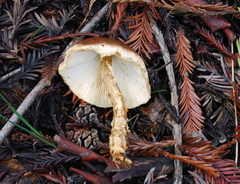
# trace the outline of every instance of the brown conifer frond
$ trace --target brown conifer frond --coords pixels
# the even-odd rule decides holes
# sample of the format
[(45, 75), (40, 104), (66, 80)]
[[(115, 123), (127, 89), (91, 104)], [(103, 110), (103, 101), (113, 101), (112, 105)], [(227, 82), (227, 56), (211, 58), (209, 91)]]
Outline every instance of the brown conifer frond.
[(239, 183), (240, 179), (240, 171), (237, 167), (233, 160), (229, 160), (221, 158), (228, 152), (228, 147), (235, 143), (235, 140), (230, 141), (227, 143), (217, 148), (212, 145), (210, 145), (210, 141), (197, 141), (197, 143), (195, 138), (188, 138), (186, 139), (186, 136), (184, 142), (183, 140), (183, 144), (181, 147), (184, 153), (188, 154), (193, 160), (199, 160), (204, 161), (209, 164), (219, 172), (219, 176), (217, 177), (208, 172), (206, 172), (203, 170), (199, 170), (199, 168), (196, 168), (196, 170), (205, 180), (206, 181), (211, 181), (210, 183), (214, 184), (215, 183)]
[(114, 25), (112, 27), (110, 31), (110, 33), (114, 35), (115, 33), (116, 35), (116, 33), (119, 28), (120, 24), (123, 20), (123, 19), (126, 14), (126, 9), (128, 5), (128, 3), (118, 3), (116, 6), (116, 12), (113, 16), (114, 21)]
[[(57, 70), (58, 66), (56, 63), (57, 61), (57, 56), (53, 54), (52, 54), (48, 56), (47, 56), (44, 62), (41, 72), (43, 78), (53, 76), (57, 73), (54, 72)], [(53, 53), (58, 51), (58, 50), (56, 47), (54, 51), (54, 49), (51, 50), (53, 51), (49, 51), (49, 55), (51, 52)]]
[(209, 175), (205, 173), (205, 176), (203, 175), (206, 179), (206, 181), (210, 181), (209, 180), (207, 180), (211, 178), (213, 182), (212, 183), (212, 184), (219, 183), (223, 184), (227, 184), (231, 183), (236, 184), (240, 183), (240, 171), (233, 160), (232, 160), (222, 159), (224, 160), (220, 160), (215, 163), (214, 164), (213, 166), (220, 171), (220, 176), (215, 178), (216, 177), (209, 176)]
[(191, 46), (190, 45), (190, 41), (185, 37), (183, 29), (179, 29), (177, 37), (178, 37), (176, 45), (178, 49), (176, 55), (177, 61), (176, 59), (177, 63), (176, 67), (180, 68), (179, 69), (180, 74), (182, 77), (187, 74), (191, 74), (195, 67), (195, 66), (193, 63), (193, 58), (190, 50)]
[(177, 142), (174, 140), (164, 140), (157, 142), (150, 142), (143, 138), (141, 138), (135, 133), (137, 132), (133, 132), (128, 134), (129, 148), (134, 154), (135, 155), (147, 155), (156, 156), (156, 154), (154, 153), (158, 148), (158, 150), (162, 148), (174, 145)]
[(113, 2), (131, 2), (146, 3), (152, 6), (157, 7), (161, 7), (172, 11), (173, 12), (180, 12), (198, 14), (213, 15), (221, 15), (229, 13), (238, 13), (232, 6), (224, 5), (222, 5), (222, 3), (213, 4), (199, 3), (200, 4), (195, 3), (191, 3), (183, 1), (175, 0), (171, 0), (167, 2), (165, 0), (161, 0), (157, 1), (151, 0), (113, 0)]
[(140, 5), (136, 5), (136, 10), (141, 10), (141, 13), (138, 13), (138, 11), (133, 11), (136, 12), (136, 15), (132, 16), (130, 16), (125, 20), (129, 22), (129, 26), (128, 28), (132, 31), (129, 37), (129, 40), (125, 43), (127, 44), (131, 43), (131, 47), (139, 53), (139, 54), (144, 55), (150, 59), (150, 54), (152, 54), (152, 51), (150, 47), (150, 44), (153, 44), (153, 37), (152, 30), (150, 24), (150, 23), (152, 20), (153, 19), (149, 17), (148, 13), (149, 13), (153, 16), (151, 17), (155, 17), (153, 10), (146, 4), (138, 4)]
[(222, 53), (232, 58), (233, 58), (233, 55), (229, 49), (222, 43), (221, 42), (221, 41), (216, 38), (211, 32), (204, 28), (199, 26), (198, 24), (192, 22), (192, 23), (196, 28), (199, 34), (200, 34), (209, 42), (206, 42), (212, 45), (218, 49), (216, 50), (218, 50)]
[[(235, 171), (235, 173), (239, 173), (236, 167), (230, 167), (228, 159), (223, 161), (229, 166), (228, 169), (221, 169), (223, 164), (221, 159), (223, 155), (227, 153), (227, 148), (234, 143), (234, 140), (227, 143), (216, 149), (213, 145), (210, 145), (210, 141), (200, 141), (200, 139), (196, 137), (192, 138), (193, 137), (185, 137), (184, 143), (181, 147), (182, 151), (188, 155), (186, 156), (181, 156), (172, 154), (161, 149), (162, 148), (168, 145), (173, 145), (175, 140), (170, 140), (153, 143), (147, 141), (139, 137), (138, 137), (136, 133), (129, 133), (129, 147), (131, 151), (134, 155), (155, 156), (163, 155), (173, 159), (178, 159), (186, 163), (194, 166), (200, 175), (216, 180), (220, 178), (228, 177), (232, 173), (229, 171)], [(209, 179), (205, 181), (210, 181)], [(220, 175), (221, 172), (221, 177)], [(232, 176), (233, 178), (233, 173)]]
[(204, 13), (205, 15), (209, 14), (207, 15), (225, 14), (230, 12), (233, 13), (233, 12), (236, 13), (238, 12), (231, 6), (225, 5), (222, 4), (222, 2), (214, 4), (207, 4), (203, 2), (204, 3), (192, 3), (185, 1), (181, 1), (178, 3), (176, 3), (177, 7), (175, 8), (178, 9), (179, 7), (180, 11), (182, 7), (186, 12), (197, 13)]
[(181, 90), (180, 96), (179, 99), (180, 99), (179, 103), (180, 109), (179, 108), (180, 114), (181, 119), (182, 117), (182, 123), (183, 133), (185, 134), (190, 133), (193, 131), (201, 131), (201, 127), (203, 127), (202, 123), (203, 123), (205, 118), (202, 115), (202, 111), (200, 107), (200, 99), (195, 92), (195, 90), (192, 85), (193, 84), (195, 84), (186, 76), (184, 76), (183, 79), (184, 80), (182, 85), (180, 86)]
[(239, 125), (237, 127), (236, 125), (235, 131), (237, 133), (232, 136), (236, 138), (239, 143), (240, 141), (240, 125)]
[[(170, 158), (174, 159), (178, 159), (182, 161), (195, 167), (196, 171), (207, 181), (213, 181), (217, 183), (220, 183), (215, 181), (225, 181), (223, 182), (229, 181), (233, 182), (235, 180), (239, 182), (240, 174), (240, 170), (236, 166), (231, 160), (221, 159), (228, 151), (228, 147), (235, 143), (235, 139), (217, 148), (210, 144), (212, 141), (201, 141), (201, 138), (195, 137), (184, 137), (184, 142), (180, 147), (187, 156), (175, 155), (166, 151), (162, 149), (157, 149), (156, 145), (138, 137), (136, 133), (134, 133), (129, 135), (131, 150), (134, 154), (139, 156), (141, 155), (156, 156), (163, 155)], [(143, 147), (147, 145), (146, 149)], [(136, 143), (140, 143), (137, 146)], [(172, 139), (168, 141), (173, 141)], [(149, 145), (152, 144), (152, 146)]]
[(240, 114), (240, 97), (239, 99), (240, 93), (239, 95), (240, 91), (240, 84), (235, 84), (237, 83), (233, 82), (231, 83), (233, 87), (233, 91), (230, 92), (229, 97), (234, 103), (235, 104), (236, 104), (237, 109), (237, 113)]
[(37, 46), (45, 46), (47, 45), (46, 42), (56, 42), (62, 40), (66, 38), (72, 38), (81, 36), (85, 36), (85, 35), (98, 37), (98, 35), (93, 33), (71, 33), (67, 32), (55, 37), (49, 38), (48, 35), (43, 36), (41, 35), (36, 36), (33, 38), (31, 38), (31, 35), (33, 34), (29, 34), (21, 43), (21, 47), (29, 48), (34, 49), (36, 49)]
[(205, 118), (202, 115), (202, 111), (200, 107), (201, 106), (200, 101), (200, 99), (195, 92), (194, 88), (193, 88), (192, 84), (195, 84), (188, 78), (188, 74), (191, 74), (195, 67), (193, 63), (193, 58), (190, 49), (190, 41), (185, 37), (183, 29), (179, 29), (178, 34), (177, 47), (176, 60), (178, 69), (179, 67), (179, 72), (183, 79), (183, 83), (180, 87), (181, 90), (179, 99), (180, 99), (179, 103), (180, 109), (179, 109), (182, 122), (183, 133), (190, 133), (193, 131), (201, 131), (202, 123), (203, 123)]
[(219, 160), (221, 160), (221, 157), (228, 152), (227, 149), (230, 145), (234, 144), (234, 140), (227, 143), (217, 148), (212, 145), (211, 146), (211, 141), (203, 141), (194, 137), (187, 137), (185, 136), (184, 138), (183, 145), (180, 146), (180, 147), (184, 153), (197, 160), (204, 160), (208, 162), (214, 162), (214, 163)]
[(204, 171), (207, 173), (208, 173), (212, 176), (216, 177), (220, 175), (219, 171), (212, 166), (214, 164), (210, 163), (209, 163), (203, 160), (193, 160), (195, 159), (188, 156), (184, 156), (176, 155), (169, 153), (165, 151), (160, 151), (162, 155), (169, 157), (169, 158), (181, 160), (183, 162), (194, 166), (194, 167)]

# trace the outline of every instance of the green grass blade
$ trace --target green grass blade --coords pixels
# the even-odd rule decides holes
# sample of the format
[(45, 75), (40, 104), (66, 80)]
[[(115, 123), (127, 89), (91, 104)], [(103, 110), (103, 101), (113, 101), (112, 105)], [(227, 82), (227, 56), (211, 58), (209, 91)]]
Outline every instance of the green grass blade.
[(0, 97), (6, 102), (4, 103), (8, 103), (7, 104), (12, 111), (16, 114), (21, 121), (23, 121), (24, 125), (25, 123), (27, 127), (28, 126), (33, 132), (36, 132), (34, 133), (40, 136), (42, 135), (32, 126), (32, 125), (28, 123), (26, 119), (18, 113), (14, 107), (8, 102), (2, 94), (0, 94)]
[(167, 90), (156, 90), (158, 91), (153, 91), (150, 93), (154, 93), (163, 92)]
[(43, 23), (31, 36), (31, 39), (33, 39), (38, 32), (44, 27)]
[(1, 114), (0, 113), (0, 117), (7, 121), (9, 121), (11, 123), (15, 126), (25, 131), (31, 135), (35, 137), (40, 140), (46, 144), (52, 146), (55, 150), (57, 147), (57, 146), (49, 142), (43, 138), (41, 134), (40, 135), (40, 136), (34, 133), (18, 124), (11, 121), (7, 118), (5, 117)]

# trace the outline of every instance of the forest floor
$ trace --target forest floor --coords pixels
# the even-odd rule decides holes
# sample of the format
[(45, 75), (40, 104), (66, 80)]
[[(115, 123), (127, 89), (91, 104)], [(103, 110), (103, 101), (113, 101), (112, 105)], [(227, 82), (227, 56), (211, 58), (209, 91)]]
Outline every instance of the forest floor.
[[(240, 0), (211, 0), (207, 1), (197, 0), (116, 0), (112, 1), (100, 0), (40, 0), (0, 0), (0, 184), (54, 183), (69, 184), (109, 184), (113, 183), (142, 184), (179, 184), (208, 183), (217, 184), (240, 183), (239, 155), (240, 127), (240, 88)], [(133, 162), (128, 166), (114, 163), (109, 150), (109, 138), (115, 111), (111, 108), (98, 107), (79, 98), (71, 91), (58, 72), (58, 67), (63, 61), (67, 50), (77, 42), (92, 37), (104, 37), (118, 40), (134, 49), (144, 60), (151, 88), (151, 97), (148, 102), (127, 111), (128, 124), (127, 147), (123, 156)], [(130, 86), (130, 91), (135, 87)]]

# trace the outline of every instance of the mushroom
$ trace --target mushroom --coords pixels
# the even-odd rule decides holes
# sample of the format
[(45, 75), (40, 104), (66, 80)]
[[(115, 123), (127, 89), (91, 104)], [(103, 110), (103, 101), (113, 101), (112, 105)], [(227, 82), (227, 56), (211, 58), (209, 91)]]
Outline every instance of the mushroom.
[(75, 44), (67, 50), (64, 61), (60, 65), (58, 69), (59, 73), (74, 94), (87, 102), (100, 107), (113, 107), (113, 119), (111, 123), (112, 128), (109, 140), (110, 153), (114, 162), (118, 165), (125, 166), (130, 166), (132, 162), (127, 156), (126, 158), (128, 125), (127, 124), (127, 110), (138, 106), (147, 102), (150, 98), (150, 86), (147, 71), (143, 60), (133, 49), (121, 42), (110, 38), (105, 38), (95, 37), (86, 39)]

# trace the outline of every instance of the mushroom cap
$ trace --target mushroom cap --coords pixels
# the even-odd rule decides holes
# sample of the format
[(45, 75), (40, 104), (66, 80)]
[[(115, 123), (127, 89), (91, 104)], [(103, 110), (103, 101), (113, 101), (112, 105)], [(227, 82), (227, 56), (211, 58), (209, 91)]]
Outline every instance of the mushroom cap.
[(75, 44), (67, 50), (64, 61), (59, 66), (58, 70), (63, 79), (75, 95), (89, 103), (90, 103), (99, 107), (113, 107), (107, 91), (105, 84), (102, 79), (101, 72), (101, 58), (108, 56), (112, 56), (112, 68), (116, 83), (123, 96), (127, 108), (133, 108), (145, 103), (149, 100), (151, 91), (147, 71), (143, 59), (129, 46), (119, 41), (109, 38), (94, 37), (86, 39)]

